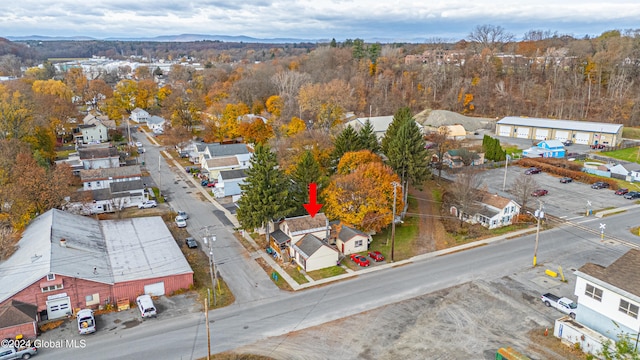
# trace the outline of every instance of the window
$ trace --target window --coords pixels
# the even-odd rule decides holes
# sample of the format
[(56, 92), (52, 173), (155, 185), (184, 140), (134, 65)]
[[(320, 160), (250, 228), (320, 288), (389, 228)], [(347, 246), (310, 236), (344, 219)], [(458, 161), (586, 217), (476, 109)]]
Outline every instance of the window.
[(629, 302), (622, 299), (620, 300), (619, 311), (620, 311), (632, 317), (637, 319), (638, 317), (639, 306), (632, 304)]
[(50, 281), (55, 280), (55, 274), (48, 274), (47, 276), (47, 280)]
[(63, 289), (63, 285), (62, 284), (58, 284), (56, 285), (46, 286), (41, 289), (43, 293), (57, 290), (62, 289)]
[(602, 289), (597, 288), (592, 285), (588, 284), (586, 286), (585, 295), (586, 295), (598, 301), (602, 300), (603, 293)]
[(361, 247), (363, 245), (363, 241), (361, 238), (360, 240), (356, 240), (355, 243), (355, 247)]
[(87, 306), (96, 305), (100, 303), (99, 297), (99, 293), (95, 293), (97, 294), (87, 295), (85, 298), (86, 304)]

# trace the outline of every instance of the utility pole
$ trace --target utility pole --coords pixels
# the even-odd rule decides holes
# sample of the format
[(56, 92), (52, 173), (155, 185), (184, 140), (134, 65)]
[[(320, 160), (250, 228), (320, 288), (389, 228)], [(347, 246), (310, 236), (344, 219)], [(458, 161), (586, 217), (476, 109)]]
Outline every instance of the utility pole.
[(503, 182), (503, 186), (502, 191), (505, 191), (507, 175), (507, 171), (508, 161), (510, 160), (510, 156), (508, 155), (506, 155), (505, 165), (505, 169)]
[(210, 360), (211, 348), (210, 328), (208, 316), (208, 301), (205, 297), (205, 318), (207, 335), (208, 347), (207, 360)]
[(217, 279), (217, 274), (215, 270), (215, 265), (214, 256), (212, 248), (212, 243), (217, 240), (215, 234), (209, 240), (209, 228), (205, 227), (206, 232), (206, 236), (204, 238), (204, 242), (208, 245), (209, 249), (209, 262), (211, 281), (212, 287), (212, 291), (214, 295), (214, 306), (217, 305), (216, 287)]
[(393, 188), (393, 207), (392, 220), (391, 241), (391, 262), (395, 261), (394, 260), (394, 255), (395, 235), (395, 226), (396, 210), (396, 206), (397, 186), (400, 185), (396, 182), (392, 182)]
[(160, 197), (162, 193), (161, 191), (162, 183), (161, 166), (161, 160), (162, 156), (161, 155), (162, 149), (160, 149), (159, 156), (158, 170), (159, 176), (159, 188), (158, 186), (159, 193), (159, 197)]
[(539, 234), (541, 222), (542, 217), (544, 216), (544, 212), (542, 210), (542, 201), (539, 201), (539, 208), (537, 211), (536, 209), (537, 225), (534, 250), (533, 263), (533, 267), (537, 267), (537, 254), (539, 239)]

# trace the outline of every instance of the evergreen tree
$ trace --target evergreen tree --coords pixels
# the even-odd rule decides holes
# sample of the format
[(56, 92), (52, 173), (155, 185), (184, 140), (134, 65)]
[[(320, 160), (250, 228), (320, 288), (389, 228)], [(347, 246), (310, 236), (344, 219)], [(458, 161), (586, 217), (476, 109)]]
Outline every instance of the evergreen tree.
[(243, 229), (250, 230), (266, 226), (269, 234), (268, 222), (273, 219), (287, 216), (294, 210), (289, 195), (287, 178), (278, 168), (276, 156), (267, 145), (258, 144), (251, 160), (251, 167), (245, 170), (247, 177), (244, 184), (240, 185), (243, 195), (238, 202), (237, 218)]
[(336, 38), (332, 38), (331, 43), (330, 41), (330, 46), (331, 48), (335, 48), (337, 47), (337, 43), (335, 39)]
[(421, 189), (423, 183), (427, 178), (429, 174), (428, 165), (428, 152), (425, 148), (423, 138), (419, 128), (412, 118), (402, 124), (395, 135), (388, 143), (388, 151), (386, 154), (388, 158), (388, 162), (401, 179), (406, 200), (409, 183), (413, 184), (416, 188)]
[[(296, 209), (292, 215), (303, 215), (307, 213), (306, 209), (301, 205), (309, 202), (309, 183), (317, 183), (318, 194), (327, 184), (327, 179), (322, 172), (320, 165), (313, 155), (311, 151), (307, 150), (303, 154), (300, 160), (297, 164), (291, 175), (291, 195), (292, 202)], [(318, 203), (322, 203), (320, 199)]]
[(358, 134), (353, 128), (349, 125), (337, 136), (334, 142), (334, 150), (332, 154), (332, 158), (334, 169), (343, 154), (347, 152), (361, 150), (362, 148)]
[(388, 156), (389, 148), (389, 144), (396, 136), (398, 130), (404, 122), (411, 121), (413, 118), (410, 110), (407, 106), (399, 109), (396, 113), (383, 138), (381, 142), (381, 149), (384, 154)]
[(373, 127), (368, 118), (364, 126), (359, 130), (358, 135), (359, 141), (361, 145), (362, 149), (367, 149), (374, 153), (378, 154), (380, 151), (380, 145), (379, 143)]

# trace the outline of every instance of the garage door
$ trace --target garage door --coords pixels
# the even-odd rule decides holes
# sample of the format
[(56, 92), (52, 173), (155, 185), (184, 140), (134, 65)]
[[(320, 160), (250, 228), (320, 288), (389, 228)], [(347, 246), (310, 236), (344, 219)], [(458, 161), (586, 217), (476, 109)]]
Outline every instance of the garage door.
[(540, 140), (546, 140), (548, 139), (549, 131), (548, 129), (536, 129), (535, 132), (535, 139)]
[(498, 135), (501, 136), (510, 137), (511, 135), (511, 126), (500, 125), (499, 127), (499, 131)]
[(580, 133), (576, 133), (575, 138), (575, 143), (580, 144), (589, 144), (590, 136), (590, 134), (588, 133), (582, 133), (578, 132)]
[(561, 131), (557, 130), (555, 133), (555, 139), (561, 141), (565, 141), (569, 139), (569, 132), (567, 131)]
[(527, 128), (518, 128), (517, 130), (516, 137), (519, 138), (529, 138), (529, 136), (530, 128), (526, 127)]
[(48, 319), (54, 319), (64, 317), (72, 313), (70, 302), (70, 297), (66, 296), (66, 297), (57, 298), (55, 299), (46, 301), (47, 309)]
[(158, 283), (150, 284), (144, 286), (144, 290), (145, 294), (155, 296), (160, 296), (165, 294), (165, 291), (164, 282), (160, 282)]

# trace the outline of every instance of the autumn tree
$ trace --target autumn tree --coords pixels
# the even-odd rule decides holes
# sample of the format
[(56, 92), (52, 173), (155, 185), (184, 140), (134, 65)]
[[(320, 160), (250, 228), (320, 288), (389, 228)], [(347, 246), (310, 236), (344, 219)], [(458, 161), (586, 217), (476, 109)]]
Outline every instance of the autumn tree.
[[(390, 167), (380, 162), (369, 162), (357, 167), (353, 172), (346, 174), (338, 174), (333, 176), (327, 188), (323, 193), (325, 212), (330, 219), (337, 219), (348, 224), (352, 224), (357, 228), (366, 232), (377, 232), (389, 225), (393, 219), (392, 211), (394, 190), (392, 183), (401, 181)], [(400, 208), (404, 207), (402, 192), (396, 194), (396, 205)]]
[(480, 45), (480, 50), (487, 48), (492, 50), (498, 45), (513, 41), (514, 35), (506, 31), (503, 27), (499, 26), (485, 24), (483, 25), (477, 25), (468, 36), (469, 40)]
[(0, 85), (0, 139), (21, 139), (30, 134), (33, 128), (33, 115), (31, 103), (18, 91), (11, 91)]
[(243, 229), (250, 230), (266, 227), (266, 234), (271, 233), (268, 224), (271, 220), (284, 217), (292, 213), (295, 209), (289, 197), (289, 185), (286, 177), (278, 167), (276, 154), (271, 151), (268, 145), (258, 144), (251, 160), (251, 166), (245, 170), (247, 177), (244, 184), (240, 185), (244, 195), (238, 201), (237, 217)]
[(301, 119), (297, 117), (293, 117), (289, 123), (285, 125), (282, 126), (281, 129), (282, 134), (286, 137), (290, 137), (295, 135), (306, 130), (306, 123)]
[(379, 155), (375, 154), (369, 150), (363, 148), (363, 150), (347, 152), (341, 158), (338, 164), (337, 171), (335, 171), (339, 174), (347, 174), (352, 172), (356, 170), (358, 166), (368, 163), (372, 162), (376, 162), (383, 163), (382, 159)]
[(314, 126), (328, 133), (331, 128), (340, 122), (345, 111), (353, 106), (354, 101), (351, 86), (343, 80), (335, 79), (326, 84), (307, 84), (301, 87), (298, 96), (298, 100), (301, 110), (307, 112), (314, 121)]
[(438, 171), (438, 177), (441, 178), (442, 166), (442, 160), (445, 153), (449, 150), (453, 148), (454, 141), (449, 138), (449, 133), (447, 128), (443, 128), (443, 131), (439, 131), (433, 132), (427, 135), (427, 140), (433, 144), (432, 148), (438, 160), (435, 165)]
[(539, 188), (537, 181), (530, 175), (520, 174), (513, 182), (510, 188), (510, 192), (516, 197), (516, 201), (521, 205), (521, 213), (525, 213), (527, 204), (530, 198), (532, 192)]
[(249, 122), (241, 122), (239, 126), (239, 135), (243, 137), (244, 142), (253, 144), (264, 143), (268, 140), (274, 136), (273, 130), (270, 124), (264, 121), (262, 118), (256, 117), (253, 121)]
[(457, 174), (455, 181), (448, 191), (453, 205), (457, 208), (460, 225), (463, 226), (465, 217), (473, 217), (479, 207), (478, 202), (482, 197), (480, 189), (482, 182), (482, 180), (477, 171), (468, 168)]

